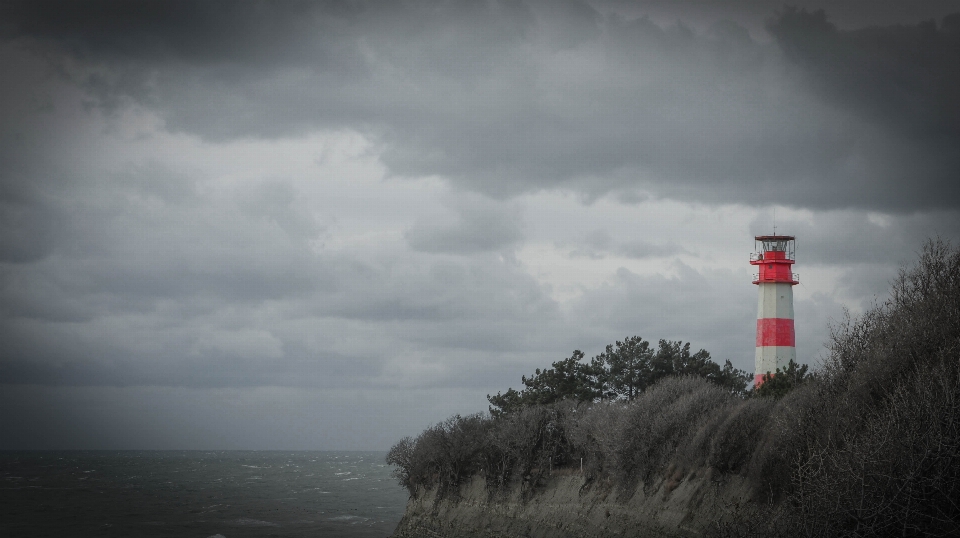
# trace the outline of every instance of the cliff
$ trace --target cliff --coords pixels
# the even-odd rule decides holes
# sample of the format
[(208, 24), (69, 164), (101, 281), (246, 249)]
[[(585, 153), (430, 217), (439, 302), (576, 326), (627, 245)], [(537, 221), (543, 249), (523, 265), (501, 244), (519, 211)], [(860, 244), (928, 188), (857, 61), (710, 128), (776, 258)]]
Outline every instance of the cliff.
[(696, 537), (715, 527), (720, 517), (744, 503), (750, 494), (745, 479), (705, 470), (661, 481), (646, 488), (640, 486), (629, 498), (610, 488), (585, 484), (580, 474), (556, 473), (547, 479), (531, 494), (524, 494), (519, 485), (491, 499), (482, 478), (477, 477), (462, 487), (458, 499), (437, 499), (436, 490), (429, 490), (410, 500), (404, 516), (394, 534), (395, 538), (505, 538), (520, 537), (539, 538), (662, 537)]

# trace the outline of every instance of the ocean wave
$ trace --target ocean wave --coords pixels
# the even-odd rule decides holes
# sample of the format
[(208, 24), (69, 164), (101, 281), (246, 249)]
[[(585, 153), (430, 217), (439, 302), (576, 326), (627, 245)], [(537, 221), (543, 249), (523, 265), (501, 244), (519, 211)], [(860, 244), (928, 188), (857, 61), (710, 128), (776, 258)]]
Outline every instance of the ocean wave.
[(235, 524), (242, 526), (261, 527), (279, 527), (280, 525), (272, 522), (248, 518), (240, 518), (235, 521)]
[(364, 517), (349, 515), (342, 515), (326, 519), (329, 521), (353, 521), (351, 520), (365, 521), (369, 519)]

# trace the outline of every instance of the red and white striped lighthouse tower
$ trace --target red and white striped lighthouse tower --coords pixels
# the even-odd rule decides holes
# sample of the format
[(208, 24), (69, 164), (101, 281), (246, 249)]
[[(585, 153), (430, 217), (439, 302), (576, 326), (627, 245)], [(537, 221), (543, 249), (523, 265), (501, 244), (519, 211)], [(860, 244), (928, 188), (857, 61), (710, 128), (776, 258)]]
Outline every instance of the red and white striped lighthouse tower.
[(776, 372), (778, 366), (786, 366), (790, 360), (796, 360), (793, 298), (792, 287), (799, 283), (798, 275), (792, 272), (792, 266), (795, 262), (795, 240), (794, 236), (773, 235), (756, 237), (757, 251), (751, 255), (750, 263), (759, 268), (759, 273), (754, 274), (753, 284), (759, 285), (759, 292), (755, 364), (755, 387), (759, 387), (764, 374)]

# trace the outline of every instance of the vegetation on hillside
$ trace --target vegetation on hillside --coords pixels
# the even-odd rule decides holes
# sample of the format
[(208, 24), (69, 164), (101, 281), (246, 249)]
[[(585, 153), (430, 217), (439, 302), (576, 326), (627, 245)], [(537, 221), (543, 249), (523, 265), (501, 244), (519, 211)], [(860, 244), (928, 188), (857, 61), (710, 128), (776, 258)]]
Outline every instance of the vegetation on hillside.
[(948, 536), (960, 528), (960, 409), (960, 252), (939, 240), (926, 243), (914, 268), (901, 270), (888, 300), (856, 319), (849, 316), (833, 327), (828, 355), (814, 374), (794, 363), (767, 380), (758, 391), (747, 393), (743, 373), (711, 362), (706, 351), (690, 354), (688, 345), (662, 340), (656, 352), (639, 337), (619, 342), (586, 364), (581, 352), (523, 379), (524, 389), (490, 397), (490, 415), (456, 416), (395, 444), (386, 460), (396, 466), (396, 477), (414, 495), (435, 487), (440, 497), (457, 497), (460, 485), (478, 473), (484, 477), (492, 495), (514, 484), (530, 495), (552, 469), (583, 464), (585, 487), (607, 487), (627, 497), (641, 487), (674, 486), (694, 469), (712, 468), (719, 473), (744, 475), (753, 487), (755, 503), (719, 517), (715, 531), (726, 536)]
[(703, 349), (691, 354), (689, 342), (660, 340), (656, 350), (645, 340), (637, 335), (607, 346), (604, 352), (585, 363), (583, 351), (575, 350), (569, 358), (555, 362), (550, 369), (537, 369), (534, 375), (521, 377), (526, 388), (518, 391), (511, 388), (506, 393), (488, 397), (491, 417), (496, 418), (528, 406), (549, 404), (565, 400), (580, 402), (616, 401), (632, 401), (658, 381), (668, 377), (691, 376), (704, 378), (736, 394), (744, 394), (751, 377), (749, 373), (734, 368), (728, 359), (722, 368), (711, 360), (710, 353)]

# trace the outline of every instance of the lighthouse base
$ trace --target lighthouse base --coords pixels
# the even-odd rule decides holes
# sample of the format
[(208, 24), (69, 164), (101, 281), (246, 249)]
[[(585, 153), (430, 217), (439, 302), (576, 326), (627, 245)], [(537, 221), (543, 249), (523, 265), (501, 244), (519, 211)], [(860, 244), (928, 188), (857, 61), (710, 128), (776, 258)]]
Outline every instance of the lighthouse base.
[[(762, 385), (764, 381), (763, 379), (765, 374), (755, 374), (754, 385), (754, 389), (758, 388)], [(770, 377), (771, 378), (776, 374), (772, 373), (771, 372)]]
[(762, 376), (767, 373), (775, 374), (778, 367), (785, 367), (791, 361), (796, 361), (796, 348), (792, 346), (762, 346), (756, 348), (755, 367), (755, 387), (758, 387), (762, 382)]

